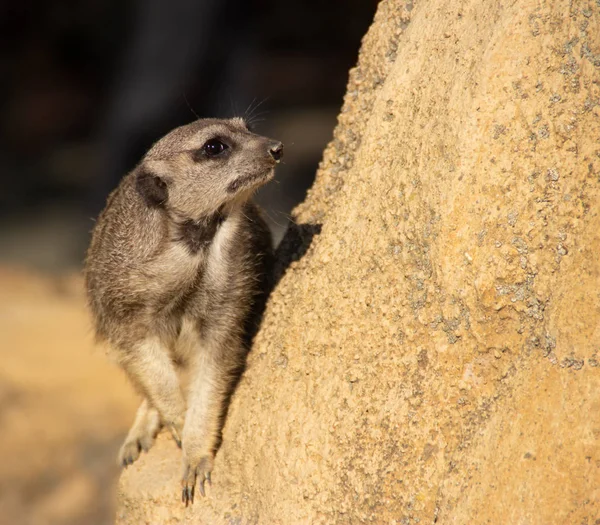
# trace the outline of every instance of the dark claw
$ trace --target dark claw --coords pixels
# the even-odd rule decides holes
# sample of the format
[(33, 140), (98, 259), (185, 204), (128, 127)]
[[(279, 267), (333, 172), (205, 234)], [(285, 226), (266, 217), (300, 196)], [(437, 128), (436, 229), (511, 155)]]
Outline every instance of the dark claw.
[(182, 502), (187, 506), (194, 501), (196, 487), (202, 497), (206, 497), (206, 483), (212, 487), (211, 474), (210, 469), (212, 466), (212, 458), (206, 457), (201, 459), (198, 465), (193, 467), (186, 463), (182, 479), (182, 485), (183, 489), (182, 494)]
[(174, 437), (174, 439), (178, 447), (179, 448), (181, 449), (182, 448), (182, 444), (181, 440)]
[(182, 502), (185, 503), (186, 507), (191, 503), (193, 504), (194, 500), (194, 487), (190, 487), (186, 485), (183, 489), (182, 492)]

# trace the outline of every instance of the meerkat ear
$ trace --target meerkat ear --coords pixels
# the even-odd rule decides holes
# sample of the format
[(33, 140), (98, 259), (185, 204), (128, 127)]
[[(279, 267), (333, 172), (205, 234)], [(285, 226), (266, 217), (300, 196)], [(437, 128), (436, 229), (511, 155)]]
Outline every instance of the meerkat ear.
[(168, 198), (168, 188), (166, 183), (160, 176), (143, 169), (136, 174), (136, 188), (148, 206), (157, 208), (163, 206), (166, 202)]

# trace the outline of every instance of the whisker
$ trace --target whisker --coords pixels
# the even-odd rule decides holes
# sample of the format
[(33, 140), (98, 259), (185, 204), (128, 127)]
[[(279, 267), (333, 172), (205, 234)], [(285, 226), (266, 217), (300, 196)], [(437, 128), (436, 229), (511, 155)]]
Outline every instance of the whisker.
[(267, 96), (253, 107), (251, 111), (247, 115), (247, 119), (251, 122), (254, 117), (259, 116), (255, 112), (259, 109), (261, 105), (265, 103), (271, 97)]
[(257, 118), (261, 117), (270, 113), (270, 111), (266, 110), (265, 110), (258, 112), (254, 112), (249, 118), (250, 120), (255, 121), (256, 121)]
[(247, 216), (242, 210), (241, 213), (249, 222), (253, 223), (254, 221)]
[(248, 118), (248, 115), (251, 110), (252, 106), (256, 100), (256, 97), (254, 97), (247, 108), (244, 113), (244, 117), (247, 118)]
[(247, 123), (250, 125), (256, 124), (256, 123), (260, 122), (264, 122), (266, 119), (257, 119), (255, 118), (250, 121), (251, 120), (247, 120)]
[(198, 115), (192, 107), (186, 95), (184, 89), (182, 92), (182, 95), (187, 106), (195, 117), (197, 118), (195, 119), (200, 119), (199, 115)]
[[(270, 209), (270, 211), (276, 214), (276, 215), (285, 217), (290, 223), (297, 224), (296, 218), (295, 216), (285, 212), (286, 211)], [(269, 212), (269, 209), (261, 208), (270, 218), (271, 216)]]

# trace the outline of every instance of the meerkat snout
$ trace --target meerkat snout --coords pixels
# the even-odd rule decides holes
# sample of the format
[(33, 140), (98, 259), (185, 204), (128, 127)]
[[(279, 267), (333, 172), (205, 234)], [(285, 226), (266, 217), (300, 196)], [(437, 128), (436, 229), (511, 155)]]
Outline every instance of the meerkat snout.
[(269, 152), (273, 158), (277, 163), (279, 163), (283, 156), (283, 145), (281, 142), (277, 142), (270, 145)]

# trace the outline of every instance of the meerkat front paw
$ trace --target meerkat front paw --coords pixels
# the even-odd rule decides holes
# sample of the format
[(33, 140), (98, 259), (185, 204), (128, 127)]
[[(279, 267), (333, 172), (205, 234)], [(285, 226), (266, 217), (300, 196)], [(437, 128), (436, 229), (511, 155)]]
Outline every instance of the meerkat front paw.
[(182, 482), (182, 502), (187, 506), (194, 501), (195, 488), (197, 483), (201, 496), (205, 496), (205, 481), (211, 486), (211, 473), (214, 463), (214, 455), (208, 455), (200, 458), (198, 461), (191, 461), (185, 456), (183, 462), (184, 464)]
[(126, 467), (138, 459), (142, 450), (146, 452), (151, 448), (156, 438), (162, 427), (160, 417), (156, 409), (150, 408), (145, 400), (140, 407), (136, 419), (129, 432), (119, 452), (118, 459), (118, 463), (124, 467)]
[(156, 433), (150, 432), (145, 432), (138, 435), (128, 435), (119, 452), (118, 459), (118, 464), (124, 467), (126, 467), (132, 464), (139, 458), (141, 451), (148, 452), (155, 440)]

